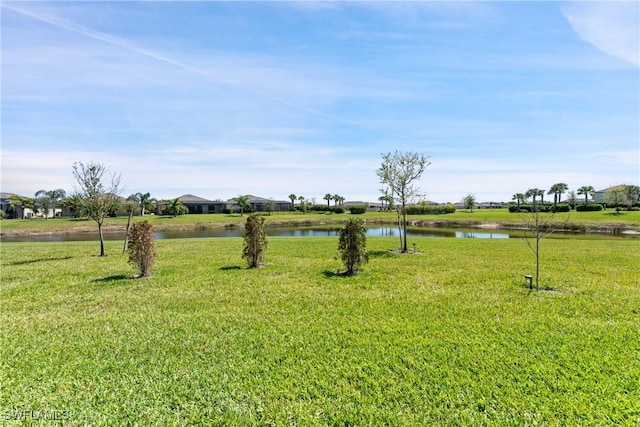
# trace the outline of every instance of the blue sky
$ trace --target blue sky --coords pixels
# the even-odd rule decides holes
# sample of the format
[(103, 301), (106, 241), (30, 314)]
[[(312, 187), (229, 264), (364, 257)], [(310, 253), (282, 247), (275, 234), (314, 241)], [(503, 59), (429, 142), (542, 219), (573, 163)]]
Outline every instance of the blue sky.
[(410, 150), (429, 156), (431, 163), (418, 184), (429, 200), (455, 203), (471, 192), (480, 201), (508, 201), (514, 193), (564, 182), (573, 190), (587, 184), (599, 189), (622, 183), (640, 184), (640, 2), (264, 2), (2, 2), (2, 191), (31, 195), (41, 189), (73, 190), (72, 163), (99, 161), (122, 175), (126, 193), (147, 192), (160, 199), (189, 193), (212, 199), (227, 199), (244, 193), (285, 200), (290, 193), (321, 200), (325, 193), (340, 194), (348, 200), (377, 200), (381, 186), (375, 173), (383, 153)]

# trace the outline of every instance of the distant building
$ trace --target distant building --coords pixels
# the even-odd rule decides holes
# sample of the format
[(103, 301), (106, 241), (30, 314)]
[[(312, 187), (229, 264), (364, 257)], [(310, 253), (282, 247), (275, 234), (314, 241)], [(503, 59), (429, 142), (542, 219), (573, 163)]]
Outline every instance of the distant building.
[(5, 218), (10, 219), (23, 219), (32, 218), (36, 217), (34, 210), (30, 208), (24, 208), (21, 206), (13, 206), (10, 198), (17, 194), (13, 193), (2, 192), (0, 195), (0, 207), (5, 213)]
[[(264, 198), (252, 195), (247, 195), (249, 205), (251, 206), (251, 210), (255, 212), (266, 211), (267, 209), (267, 203), (272, 202), (273, 204), (273, 211), (290, 211), (292, 206), (290, 201), (280, 201), (269, 199)], [(237, 205), (237, 198), (232, 198), (227, 201), (227, 208), (233, 210)]]
[[(629, 197), (628, 190), (629, 186), (624, 184), (623, 185), (619, 185), (596, 191), (593, 194), (593, 201), (597, 203), (606, 203), (607, 197), (607, 193), (614, 191), (619, 191), (624, 192), (625, 196)], [(630, 203), (636, 203), (638, 200), (638, 195), (632, 195), (632, 200), (629, 200)]]
[[(186, 194), (177, 198), (188, 208), (190, 214), (203, 214), (222, 213), (232, 211), (237, 208), (237, 199), (233, 198), (226, 201), (214, 201), (190, 194)], [(273, 211), (291, 211), (291, 201), (281, 201), (268, 199), (252, 195), (248, 195), (248, 201), (252, 211), (266, 211), (268, 202), (273, 201)]]
[(383, 207), (382, 203), (373, 202), (359, 201), (345, 201), (342, 206), (343, 207), (348, 210), (350, 207), (357, 206), (366, 206), (368, 212), (369, 211), (373, 211), (377, 212), (382, 211)]
[(225, 202), (219, 201), (214, 201), (210, 200), (190, 194), (186, 194), (177, 198), (187, 207), (189, 214), (192, 214), (223, 213), (228, 205)]

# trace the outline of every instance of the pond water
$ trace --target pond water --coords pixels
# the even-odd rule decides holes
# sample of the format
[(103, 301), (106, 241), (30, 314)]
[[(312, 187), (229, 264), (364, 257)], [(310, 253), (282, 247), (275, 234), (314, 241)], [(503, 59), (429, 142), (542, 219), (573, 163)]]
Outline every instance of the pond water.
[[(407, 238), (469, 238), (492, 239), (507, 239), (516, 235), (504, 230), (460, 230), (424, 228), (411, 228), (407, 230)], [(198, 238), (234, 237), (242, 237), (244, 233), (244, 227), (228, 229), (159, 231), (154, 233), (155, 239)], [(339, 237), (340, 228), (288, 227), (277, 227), (271, 228), (267, 227), (265, 230), (268, 236), (287, 237)], [(1, 240), (5, 242), (47, 242), (70, 241), (93, 241), (97, 239), (97, 232), (95, 233), (71, 233), (16, 236), (3, 236)], [(399, 237), (399, 229), (392, 227), (367, 227), (365, 236), (372, 237)], [(124, 232), (104, 233), (105, 240), (124, 240)]]

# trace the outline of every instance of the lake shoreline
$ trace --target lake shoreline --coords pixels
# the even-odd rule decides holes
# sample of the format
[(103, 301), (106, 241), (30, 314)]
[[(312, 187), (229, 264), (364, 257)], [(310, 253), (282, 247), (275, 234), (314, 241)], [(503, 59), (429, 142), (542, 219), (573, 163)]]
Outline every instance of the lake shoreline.
[[(440, 218), (422, 218), (418, 219), (409, 217), (407, 222), (408, 227), (425, 228), (461, 228), (485, 230), (507, 230), (522, 231), (527, 229), (521, 221), (475, 221)], [(640, 235), (640, 224), (635, 226), (623, 223), (589, 223), (565, 222), (559, 223), (558, 232), (589, 233), (611, 235)], [(5, 237), (51, 235), (82, 234), (96, 233), (98, 227), (94, 222), (86, 220), (82, 225), (69, 227), (51, 228), (44, 228), (38, 227), (22, 229), (0, 229), (0, 236)], [(194, 221), (168, 224), (153, 224), (154, 231), (162, 232), (173, 231), (199, 231), (233, 229), (244, 227), (244, 222), (214, 221)], [(290, 227), (316, 227), (339, 228), (347, 221), (349, 217), (337, 219), (333, 217), (331, 221), (317, 219), (281, 220), (275, 219), (269, 220), (269, 216), (265, 222), (265, 228)], [(363, 222), (368, 226), (384, 225), (389, 226), (397, 226), (397, 221), (383, 218), (363, 218)], [(105, 225), (102, 232), (106, 234), (124, 232), (126, 225)], [(136, 217), (136, 221), (141, 221), (140, 217)]]

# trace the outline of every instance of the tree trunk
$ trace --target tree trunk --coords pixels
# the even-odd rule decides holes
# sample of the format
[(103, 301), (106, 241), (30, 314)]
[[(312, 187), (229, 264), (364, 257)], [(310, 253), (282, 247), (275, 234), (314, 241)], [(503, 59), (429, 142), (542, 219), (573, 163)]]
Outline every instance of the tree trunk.
[(133, 214), (133, 210), (132, 209), (129, 213), (128, 220), (126, 228), (125, 237), (123, 248), (123, 254), (126, 252), (128, 243), (129, 231), (132, 219)]
[(100, 242), (100, 256), (105, 256), (104, 241), (102, 227), (102, 222), (98, 222), (98, 227)]
[(536, 230), (536, 274), (535, 278), (536, 282), (536, 289), (538, 292), (539, 288), (539, 269), (540, 263), (539, 259), (539, 255), (540, 235), (539, 237), (540, 230)]
[(398, 225), (400, 244), (400, 249), (402, 249), (402, 243), (403, 245), (402, 236), (402, 230), (401, 221), (400, 210), (397, 210)]
[(402, 252), (406, 252), (408, 251), (407, 246), (407, 234), (406, 236), (407, 230), (406, 211), (406, 207), (404, 203), (403, 204), (402, 208), (403, 224), (403, 245)]

